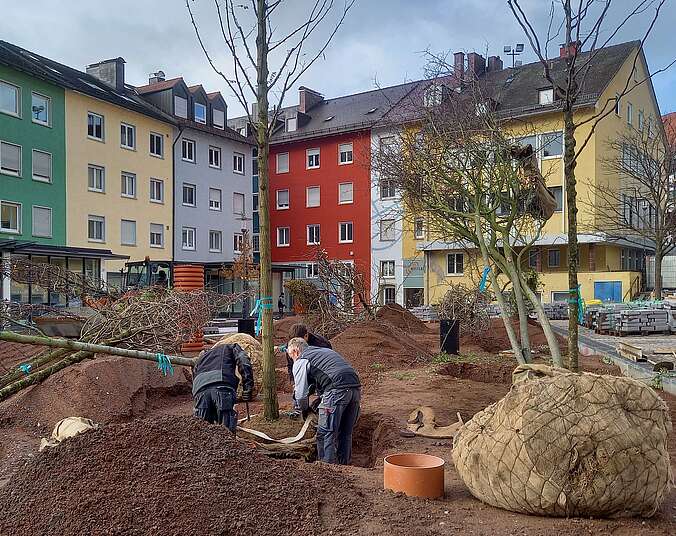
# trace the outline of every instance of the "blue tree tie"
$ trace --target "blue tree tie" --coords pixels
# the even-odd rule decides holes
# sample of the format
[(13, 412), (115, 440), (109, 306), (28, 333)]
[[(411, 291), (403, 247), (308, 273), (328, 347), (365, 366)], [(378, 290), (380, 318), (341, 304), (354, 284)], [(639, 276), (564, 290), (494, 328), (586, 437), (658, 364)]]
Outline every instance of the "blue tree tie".
[(580, 292), (581, 285), (578, 285), (576, 288), (568, 290), (577, 294), (577, 298), (569, 298), (568, 303), (578, 303), (578, 323), (581, 324), (583, 323), (584, 313), (584, 302), (581, 297), (581, 290)]
[(485, 266), (483, 270), (482, 277), (479, 286), (479, 290), (482, 294), (486, 289), (488, 276), (491, 270), (490, 266)]
[(32, 365), (27, 363), (23, 363), (18, 367), (20, 371), (27, 375), (30, 373), (32, 366)]
[(174, 375), (174, 368), (169, 359), (165, 354), (161, 353), (157, 353), (158, 366), (158, 370), (165, 376), (169, 374)]
[(272, 310), (273, 306), (272, 301), (272, 297), (261, 297), (263, 298), (257, 299), (254, 307), (251, 313), (251, 317), (257, 312), (257, 318), (255, 328), (256, 337), (260, 335), (262, 328), (262, 323), (263, 309)]

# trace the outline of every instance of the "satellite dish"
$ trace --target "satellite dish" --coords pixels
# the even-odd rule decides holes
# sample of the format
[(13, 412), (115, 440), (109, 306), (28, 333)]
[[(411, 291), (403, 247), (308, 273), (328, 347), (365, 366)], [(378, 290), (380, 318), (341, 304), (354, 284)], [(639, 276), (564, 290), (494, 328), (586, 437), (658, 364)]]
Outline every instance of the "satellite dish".
[(523, 52), (524, 48), (524, 44), (523, 43), (519, 44), (517, 42), (516, 47), (516, 52)]
[(507, 45), (509, 46), (504, 46), (503, 51), (503, 53), (510, 53), (511, 51), (511, 46)]

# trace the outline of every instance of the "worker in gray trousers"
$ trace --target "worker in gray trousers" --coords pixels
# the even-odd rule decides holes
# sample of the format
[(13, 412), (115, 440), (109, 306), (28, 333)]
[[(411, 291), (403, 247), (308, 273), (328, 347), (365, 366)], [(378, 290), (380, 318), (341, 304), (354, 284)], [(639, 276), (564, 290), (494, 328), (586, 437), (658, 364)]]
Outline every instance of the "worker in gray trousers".
[(295, 398), (299, 405), (304, 417), (309, 413), (309, 386), (314, 384), (321, 399), (318, 409), (317, 440), (318, 459), (327, 463), (349, 464), (351, 460), (352, 440), (353, 429), (358, 419), (360, 408), (361, 387), (359, 378), (355, 370), (342, 356), (332, 349), (309, 346), (304, 339), (299, 337), (290, 340), (287, 346), (287, 353), (293, 361), (294, 389)]

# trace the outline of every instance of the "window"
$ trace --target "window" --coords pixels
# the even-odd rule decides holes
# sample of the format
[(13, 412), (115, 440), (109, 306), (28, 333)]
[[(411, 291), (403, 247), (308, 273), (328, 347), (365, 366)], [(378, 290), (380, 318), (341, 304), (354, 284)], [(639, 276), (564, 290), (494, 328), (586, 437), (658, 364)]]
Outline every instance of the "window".
[(424, 106), (429, 107), (435, 106), (441, 104), (442, 100), (443, 93), (443, 89), (441, 85), (435, 84), (431, 84), (425, 91), (423, 101)]
[(20, 88), (16, 86), (0, 80), (0, 112), (1, 112), (20, 117), (21, 113), (20, 96)]
[(277, 247), (284, 247), (289, 246), (290, 242), (290, 227), (277, 227)]
[(315, 169), (320, 167), (320, 149), (315, 148), (313, 149), (308, 149), (306, 152), (307, 169)]
[(239, 253), (243, 252), (244, 248), (244, 237), (242, 233), (234, 233), (233, 238), (233, 252), (235, 253)]
[(396, 290), (394, 286), (389, 285), (384, 287), (383, 288), (383, 304), (387, 305), (396, 303)]
[(221, 149), (217, 147), (211, 146), (209, 148), (209, 167), (221, 169)]
[(386, 278), (395, 278), (395, 260), (384, 260), (380, 262), (380, 269), (381, 277)]
[(349, 204), (353, 203), (353, 183), (350, 182), (346, 183), (339, 183), (339, 204)]
[(339, 165), (349, 164), (353, 163), (353, 143), (348, 143), (346, 144), (339, 144)]
[(21, 146), (5, 142), (0, 142), (0, 172), (6, 174), (18, 176), (21, 176), (22, 147)]
[(644, 128), (644, 113), (641, 109), (638, 113), (638, 130), (641, 132), (643, 132)]
[(185, 206), (192, 206), (192, 207), (196, 206), (196, 185), (184, 183), (182, 189), (182, 198), (183, 196), (182, 204)]
[(235, 192), (233, 195), (233, 213), (241, 217), (245, 216), (245, 198), (244, 194)]
[(209, 252), (222, 252), (222, 231), (210, 230), (209, 233)]
[(420, 239), (424, 239), (424, 220), (421, 218), (416, 218), (414, 222), (414, 238), (420, 240)]
[(534, 149), (535, 151), (537, 147), (536, 142), (536, 137), (535, 135), (531, 135), (529, 136), (522, 137), (517, 140), (517, 141), (521, 147), (525, 147), (529, 145)]
[(380, 179), (380, 195), (381, 199), (390, 199), (396, 197), (396, 192), (395, 185), (393, 181), (388, 179)]
[(551, 301), (554, 302), (568, 302), (569, 298), (569, 292), (565, 291), (552, 291), (551, 294)]
[(105, 192), (105, 169), (102, 167), (90, 164), (88, 166), (88, 190), (98, 192)]
[(259, 209), (259, 194), (252, 194), (252, 210), (253, 212), (257, 212)]
[(548, 252), (548, 267), (552, 268), (561, 266), (560, 265), (560, 250), (558, 249), (549, 249)]
[(313, 187), (306, 187), (306, 207), (320, 207), (320, 186), (315, 186)]
[(182, 250), (195, 250), (195, 245), (196, 229), (191, 227), (182, 227)]
[(32, 175), (34, 180), (44, 182), (51, 182), (52, 176), (52, 155), (49, 153), (34, 149), (32, 150)]
[(340, 222), (339, 225), (339, 243), (349, 243), (353, 242), (353, 222)]
[(157, 203), (164, 203), (164, 181), (160, 179), (156, 179), (150, 178), (150, 202)]
[(121, 177), (121, 193), (122, 197), (135, 198), (136, 196), (136, 175), (131, 173), (122, 172)]
[(49, 126), (50, 122), (50, 110), (51, 100), (50, 98), (36, 93), (32, 93), (32, 101), (31, 105), (32, 121), (42, 125)]
[(320, 245), (320, 224), (312, 224), (307, 226), (307, 245)]
[(626, 118), (628, 126), (633, 124), (633, 107), (632, 103), (627, 103), (627, 114)]
[(541, 144), (542, 156), (543, 158), (556, 157), (560, 157), (563, 152), (563, 132), (555, 132), (541, 135)]
[(289, 152), (279, 153), (276, 156), (276, 173), (285, 173), (289, 172)]
[(94, 242), (105, 242), (105, 218), (100, 216), (90, 215), (88, 217), (88, 240)]
[(135, 149), (136, 146), (135, 127), (132, 125), (121, 123), (121, 136), (120, 140), (121, 147), (128, 149)]
[(206, 107), (204, 104), (195, 102), (194, 107), (194, 115), (195, 121), (199, 123), (206, 124)]
[(103, 141), (104, 137), (104, 117), (101, 115), (92, 112), (88, 112), (88, 137), (99, 141)]
[(253, 235), (252, 244), (252, 248), (254, 253), (258, 253), (260, 250), (260, 237), (258, 234), (254, 234), (256, 235)]
[(32, 235), (36, 237), (52, 238), (52, 209), (48, 207), (36, 206), (32, 206)]
[(539, 90), (539, 105), (548, 105), (554, 103), (554, 92), (553, 88), (543, 89)]
[(121, 245), (134, 246), (136, 245), (136, 221), (121, 219)]
[(195, 163), (195, 141), (187, 139), (182, 139), (182, 160), (189, 162)]
[(174, 98), (174, 112), (176, 116), (187, 119), (187, 99), (183, 97), (176, 95)]
[(615, 114), (619, 116), (621, 115), (621, 99), (620, 94), (616, 94), (615, 99)]
[(240, 153), (235, 152), (233, 155), (233, 171), (238, 174), (244, 174), (244, 155)]
[(555, 186), (551, 187), (548, 187), (548, 189), (556, 199), (556, 211), (560, 213), (563, 209), (562, 186)]
[(539, 256), (539, 250), (535, 249), (530, 249), (532, 250), (529, 250), (528, 264), (529, 268), (535, 269), (536, 270), (538, 266)]
[(150, 247), (157, 248), (164, 248), (164, 226), (161, 224), (150, 223)]
[(283, 190), (276, 190), (276, 209), (281, 210), (289, 209), (289, 189)]
[(447, 256), (447, 275), (462, 275), (464, 272), (464, 253), (449, 253)]
[(395, 220), (391, 219), (385, 220), (380, 220), (380, 241), (395, 241)]
[(0, 201), (0, 231), (11, 233), (21, 233), (21, 204), (4, 201)]
[(213, 125), (215, 128), (223, 130), (225, 126), (225, 111), (214, 108), (212, 113), (212, 117)]
[(151, 132), (150, 135), (150, 155), (158, 157), (163, 157), (163, 135)]
[(286, 120), (286, 131), (289, 132), (293, 132), (297, 130), (297, 117), (291, 117)]
[(318, 278), (319, 274), (318, 264), (316, 263), (310, 263), (306, 264), (306, 277), (310, 279)]

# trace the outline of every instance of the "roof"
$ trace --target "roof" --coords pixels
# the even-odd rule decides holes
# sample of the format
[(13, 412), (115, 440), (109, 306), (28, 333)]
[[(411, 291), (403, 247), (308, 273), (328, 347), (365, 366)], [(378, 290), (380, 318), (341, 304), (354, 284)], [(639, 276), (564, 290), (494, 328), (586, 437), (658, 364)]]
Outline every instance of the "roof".
[(672, 112), (661, 117), (664, 125), (667, 138), (669, 143), (672, 147), (676, 148), (676, 112)]
[(20, 252), (22, 254), (49, 255), (68, 257), (78, 257), (108, 259), (129, 259), (129, 256), (125, 255), (115, 254), (111, 250), (92, 248), (61, 246), (56, 245), (40, 244), (29, 241), (10, 239), (0, 239), (0, 251)]
[(182, 77), (177, 77), (175, 78), (138, 87), (136, 89), (139, 94), (147, 94), (156, 92), (161, 91), (172, 88), (177, 85), (184, 82)]
[[(325, 100), (308, 110), (309, 122), (293, 132), (279, 132), (273, 135), (272, 144), (281, 143), (363, 129), (367, 129), (401, 120), (402, 116), (396, 113), (403, 111), (405, 118), (406, 98), (413, 102), (422, 98), (422, 89), (436, 81), (455, 89), (458, 81), (451, 74), (446, 76), (409, 82), (402, 84)], [(486, 73), (479, 80), (485, 94), (497, 101), (499, 114), (510, 118), (559, 110), (557, 102), (547, 107), (539, 104), (537, 90), (549, 86), (543, 75), (543, 65), (538, 61), (515, 68), (508, 68)], [(580, 54), (578, 62), (583, 62), (593, 54), (593, 61), (578, 100), (578, 106), (594, 105), (607, 86), (626, 60), (630, 53), (640, 45), (640, 41), (631, 41)], [(555, 78), (563, 77), (565, 70), (565, 60), (557, 57), (551, 60), (551, 72)], [(239, 117), (227, 121), (230, 127), (237, 129), (247, 125), (248, 117)], [(290, 106), (281, 109), (280, 118), (295, 116), (299, 106)]]
[(221, 93), (219, 92), (221, 91), (217, 91), (215, 92), (207, 93), (207, 97), (211, 100), (218, 98), (223, 98)]
[(7, 42), (0, 40), (0, 63), (34, 77), (64, 88), (81, 93), (168, 123), (175, 124), (173, 118), (140, 97), (132, 86), (127, 86), (121, 91), (116, 90), (93, 76), (39, 55)]
[(210, 126), (190, 120), (181, 118), (176, 118), (179, 127), (196, 130), (217, 136), (248, 145), (254, 145), (254, 141), (251, 139), (243, 136), (228, 126), (221, 130)]

